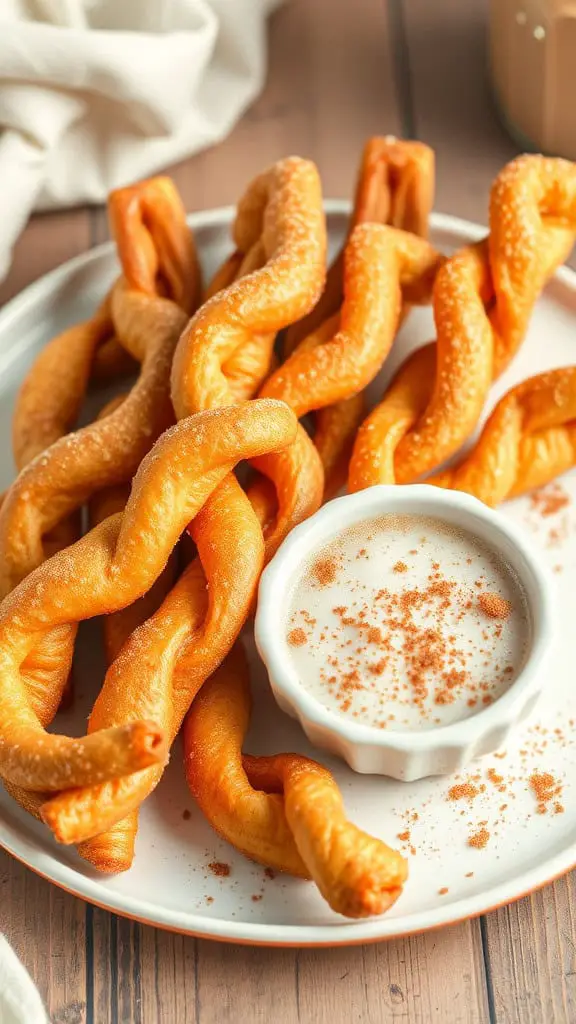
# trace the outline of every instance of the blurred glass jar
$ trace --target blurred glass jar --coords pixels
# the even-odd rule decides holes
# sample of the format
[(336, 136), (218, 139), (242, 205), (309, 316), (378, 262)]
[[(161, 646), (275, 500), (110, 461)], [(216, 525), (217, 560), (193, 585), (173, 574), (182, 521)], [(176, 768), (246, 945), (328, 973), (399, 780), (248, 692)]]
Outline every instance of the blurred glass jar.
[(505, 125), (521, 146), (576, 160), (576, 0), (490, 0), (490, 41), (492, 76), (495, 94)]

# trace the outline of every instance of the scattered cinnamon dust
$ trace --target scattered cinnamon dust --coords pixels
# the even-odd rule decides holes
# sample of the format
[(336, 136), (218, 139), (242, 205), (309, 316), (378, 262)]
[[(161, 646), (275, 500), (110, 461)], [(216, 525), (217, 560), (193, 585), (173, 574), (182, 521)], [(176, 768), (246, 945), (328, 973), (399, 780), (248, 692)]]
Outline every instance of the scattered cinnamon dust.
[(444, 895), (448, 893), (449, 891), (450, 890), (446, 887), (443, 887), (438, 890), (438, 894), (440, 895)]
[(270, 867), (266, 867), (264, 870), (264, 874), (267, 879), (272, 880), (276, 878), (276, 874), (274, 870)]
[(531, 508), (543, 517), (548, 517), (555, 514), (570, 504), (570, 496), (559, 483), (554, 483), (533, 493), (530, 498)]
[(212, 872), (212, 873), (218, 877), (227, 877), (231, 874), (231, 869), (230, 865), (224, 862), (215, 861), (208, 863), (208, 867)]
[(187, 809), (184, 809), (182, 813), (182, 819), (188, 821), (186, 820), (190, 820), (191, 816), (191, 811)]
[(555, 813), (563, 813), (564, 809), (558, 798), (562, 795), (562, 786), (550, 772), (533, 772), (528, 781), (537, 801), (537, 812), (544, 815), (549, 809), (549, 804), (554, 801), (553, 807)]
[(408, 567), (406, 563), (400, 560), (401, 561), (397, 561), (393, 567), (393, 571), (396, 573), (403, 573), (408, 571)]
[(479, 787), (470, 782), (466, 782), (452, 786), (448, 792), (448, 800), (455, 801), (463, 799), (472, 800), (476, 798), (481, 791)]
[(506, 620), (510, 615), (512, 611), (512, 606), (511, 602), (494, 593), (488, 593), (484, 592), (479, 595), (478, 602), (482, 610), (488, 617)]
[(490, 833), (484, 826), (477, 831), (471, 834), (468, 838), (468, 845), (474, 848), (483, 849), (487, 844), (490, 839)]
[(505, 791), (504, 777), (497, 773), (495, 769), (491, 767), (487, 771), (486, 775), (488, 779), (493, 785), (498, 787), (501, 791)]

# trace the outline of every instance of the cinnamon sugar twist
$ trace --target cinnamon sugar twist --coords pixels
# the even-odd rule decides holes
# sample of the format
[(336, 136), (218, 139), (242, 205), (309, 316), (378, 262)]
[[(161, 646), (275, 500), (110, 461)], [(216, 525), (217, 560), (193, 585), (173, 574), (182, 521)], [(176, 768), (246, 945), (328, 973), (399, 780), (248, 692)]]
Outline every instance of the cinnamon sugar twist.
[[(270, 337), (312, 307), (322, 289), (325, 277), (326, 236), (319, 177), (314, 164), (293, 156), (278, 163), (254, 181), (239, 204), (234, 231), (238, 250), (249, 254), (264, 249), (265, 264), (209, 299), (192, 320), (182, 336), (175, 355), (173, 370), (173, 401), (178, 417), (200, 409), (226, 405), (235, 398), (224, 370), (228, 359), (248, 343), (261, 338), (266, 346)], [(288, 530), (316, 509), (321, 502), (323, 485), (322, 466), (304, 431), (300, 426), (295, 448), (281, 454), (272, 466), (257, 464), (258, 469), (269, 471), (277, 493), (278, 514), (267, 534), (267, 549), (270, 554)]]
[[(167, 179), (156, 179), (111, 195), (110, 209), (123, 263), (123, 275), (92, 321), (66, 332), (47, 347), (37, 361), (19, 398), (14, 429), (15, 450), (19, 461), (31, 458), (8, 493), (0, 515), (0, 534), (3, 556), (0, 560), (0, 596), (4, 596), (46, 556), (73, 541), (79, 532), (71, 516), (99, 487), (130, 478), (156, 437), (173, 419), (168, 388), (171, 356), (186, 315), (171, 299), (160, 299), (156, 293), (170, 289), (187, 309), (195, 300), (200, 284), (193, 245), (177, 193)], [(118, 315), (118, 328), (142, 363), (140, 378), (121, 408), (116, 402), (109, 417), (64, 437), (59, 436), (77, 415), (96, 347), (109, 336), (115, 307)], [(62, 624), (43, 636), (22, 666), (22, 673), (41, 714), (43, 726), (52, 721), (69, 678), (76, 630), (74, 623)], [(157, 313), (155, 323), (140, 311), (141, 302), (148, 303), (147, 313)], [(48, 384), (49, 394), (41, 414), (36, 410), (44, 405), (40, 390)], [(27, 807), (31, 800), (12, 788), (13, 795)], [(143, 270), (142, 245), (149, 261)], [(135, 256), (131, 250), (134, 244), (140, 248)]]
[(358, 918), (385, 912), (399, 896), (407, 876), (407, 866), (402, 856), (382, 842), (363, 832), (346, 819), (341, 794), (329, 771), (316, 762), (297, 754), (281, 754), (265, 757), (242, 757), (242, 748), (250, 719), (251, 699), (247, 664), (242, 650), (237, 647), (196, 697), (186, 720), (184, 731), (184, 757), (188, 784), (206, 818), (217, 832), (248, 857), (272, 868), (302, 877), (311, 877), (333, 910), (346, 916)]
[[(307, 344), (307, 338), (328, 338), (338, 330), (338, 319), (344, 299), (345, 253), (351, 236), (358, 225), (366, 223), (387, 224), (425, 238), (428, 231), (428, 222), (434, 194), (434, 152), (422, 143), (400, 140), (389, 136), (369, 138), (364, 149), (357, 178), (354, 203), (345, 244), (328, 271), (325, 290), (311, 313), (286, 331), (285, 350), (290, 355), (296, 348)], [(324, 498), (332, 496), (345, 482), (355, 434), (365, 414), (364, 401), (360, 393), (317, 410), (315, 417), (314, 442), (323, 464), (325, 479)], [(410, 306), (405, 300), (397, 324), (398, 328)], [(418, 301), (430, 301), (423, 293)]]
[[(374, 136), (366, 142), (358, 172), (353, 206), (346, 243), (357, 225), (369, 222), (393, 226), (426, 239), (428, 233), (428, 223), (434, 195), (434, 151), (423, 143), (397, 139), (393, 136)], [(324, 290), (318, 302), (309, 314), (289, 328), (286, 334), (286, 350), (289, 355), (300, 343), (340, 310), (344, 296), (344, 262), (346, 242), (328, 271)]]
[(114, 325), (125, 346), (141, 364), (140, 376), (126, 400), (110, 416), (59, 439), (25, 466), (8, 493), (0, 513), (0, 596), (5, 595), (44, 559), (43, 537), (98, 490), (130, 479), (153, 442), (172, 420), (169, 386), (171, 360), (178, 337), (194, 304), (198, 287), (197, 261), (180, 199), (169, 179), (156, 179), (111, 194), (109, 206), (124, 274), (112, 290), (110, 302)]
[[(491, 192), (489, 239), (465, 248), (448, 260), (436, 278), (433, 300), (437, 337), (435, 346), (423, 348), (404, 364), (383, 400), (359, 429), (350, 466), (349, 489), (355, 490), (391, 479), (399, 483), (411, 482), (453, 454), (475, 428), (492, 380), (508, 365), (524, 338), (533, 306), (545, 282), (570, 251), (576, 231), (576, 166), (566, 161), (526, 155), (510, 163), (496, 179)], [(389, 463), (393, 450), (393, 476)]]
[[(178, 347), (173, 368), (173, 395), (177, 414), (182, 418), (199, 408), (226, 407), (237, 398), (224, 371), (229, 357), (249, 340), (259, 336), (265, 339), (310, 307), (320, 291), (324, 277), (325, 231), (319, 182), (314, 166), (294, 157), (280, 163), (255, 181), (239, 205), (235, 234), (239, 248), (249, 253), (261, 238), (266, 246), (266, 264), (218, 293), (200, 309), (184, 333)], [(129, 664), (139, 681), (140, 701), (161, 693), (166, 695), (166, 706), (176, 708), (174, 720), (176, 730), (195, 693), (222, 660), (241, 630), (250, 609), (264, 560), (264, 543), (260, 524), (248, 499), (232, 475), (221, 483), (189, 528), (199, 554), (174, 587), (157, 613), (134, 634), (109, 672), (103, 693), (122, 689)], [(64, 795), (52, 804), (50, 822), (58, 837), (68, 842), (82, 842), (81, 854), (102, 870), (120, 870), (130, 865), (131, 854), (128, 841), (121, 852), (104, 833), (95, 842), (89, 837), (102, 832), (139, 804), (157, 783), (159, 772), (149, 771), (136, 780), (126, 777), (111, 784)], [(100, 699), (90, 724), (101, 726), (107, 719), (108, 700)]]
[(491, 506), (546, 484), (576, 464), (576, 367), (564, 367), (534, 376), (511, 389), (496, 405), (473, 448), (456, 466), (432, 477), (429, 482), (436, 485), (469, 492)]
[[(110, 668), (88, 723), (90, 732), (152, 714), (172, 743), (196, 692), (229, 651), (248, 612), (243, 583), (263, 561), (262, 532), (248, 530), (253, 511), (242, 491), (246, 515), (238, 515), (238, 507), (229, 501), (230, 472), (238, 460), (291, 443), (296, 429), (296, 419), (285, 404), (268, 400), (257, 400), (184, 419), (162, 437), (139, 470), (124, 517), (109, 517), (97, 530), (119, 529), (113, 525), (134, 519), (132, 554), (139, 566), (152, 559), (160, 571), (186, 523), (193, 519), (199, 558), (193, 561), (174, 586), (156, 613), (133, 633)], [(119, 774), (113, 781), (61, 793), (42, 808), (42, 815), (61, 842), (76, 843), (98, 835), (97, 866), (102, 870), (121, 870), (121, 864), (105, 859), (103, 832), (136, 808), (159, 781), (163, 770), (159, 767), (137, 775)], [(213, 543), (213, 519), (218, 516), (223, 536), (217, 549)], [(147, 590), (160, 572), (147, 573)], [(80, 851), (90, 859), (90, 843)], [(119, 537), (118, 551), (126, 548)]]
[[(45, 711), (44, 693), (29, 679), (26, 667), (45, 638), (63, 625), (126, 608), (150, 589), (163, 570), (182, 531), (238, 460), (290, 441), (294, 431), (294, 417), (283, 403), (260, 401), (191, 418), (164, 433), (137, 473), (125, 512), (110, 517), (74, 545), (62, 551), (33, 571), (4, 601), (0, 609), (0, 697), (3, 713), (0, 723), (0, 774), (9, 782), (31, 790), (52, 791), (115, 780), (165, 760), (167, 749), (166, 709), (163, 700), (148, 701), (150, 716), (140, 714), (145, 698), (133, 700), (127, 678), (106, 711), (118, 722), (76, 740), (44, 732)], [(141, 676), (137, 670), (132, 690), (141, 690)], [(108, 701), (106, 686), (99, 700)]]
[[(442, 258), (426, 240), (397, 229), (365, 222), (355, 228), (346, 247), (344, 297), (341, 313), (303, 341), (282, 365), (269, 378), (259, 394), (285, 400), (300, 418), (309, 412), (330, 407), (334, 416), (320, 423), (320, 448), (332, 472), (337, 462), (341, 431), (330, 433), (337, 412), (340, 419), (350, 407), (347, 402), (336, 411), (335, 404), (357, 396), (379, 371), (391, 347), (396, 333), (403, 296), (421, 301), (429, 297)], [(303, 433), (298, 449), (291, 449), (278, 456), (272, 455), (260, 460), (259, 466), (273, 481), (285, 474), (288, 460), (294, 460), (288, 472), (296, 479), (304, 459), (316, 465), (317, 449)]]

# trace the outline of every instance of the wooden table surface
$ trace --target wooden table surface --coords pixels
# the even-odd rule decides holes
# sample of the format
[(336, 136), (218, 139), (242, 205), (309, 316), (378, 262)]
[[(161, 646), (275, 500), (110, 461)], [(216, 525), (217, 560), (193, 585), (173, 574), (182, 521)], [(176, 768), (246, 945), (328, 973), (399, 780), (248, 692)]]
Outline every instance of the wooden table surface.
[[(51, 886), (8, 857), (0, 853), (0, 925), (37, 982), (55, 1024), (216, 1024), (275, 1020), (282, 1024), (343, 1024), (382, 1021), (523, 1024), (576, 1021), (576, 932), (572, 908), (575, 892), (574, 874), (513, 905), (478, 919), (433, 933), (366, 947), (314, 951), (251, 949), (186, 938), (135, 924), (89, 906)], [(268, 163), (293, 151), (318, 162), (327, 196), (349, 195), (361, 147), (369, 133), (394, 133), (418, 137), (433, 145), (437, 154), (437, 209), (485, 223), (489, 182), (516, 149), (497, 122), (486, 85), (486, 2), (479, 0), (292, 0), (272, 18), (269, 79), (263, 94), (224, 143), (171, 169), (190, 210), (234, 202), (251, 176)], [(0, 291), (2, 301), (42, 273), (107, 237), (106, 217), (100, 208), (35, 217), (17, 246), (12, 271)]]

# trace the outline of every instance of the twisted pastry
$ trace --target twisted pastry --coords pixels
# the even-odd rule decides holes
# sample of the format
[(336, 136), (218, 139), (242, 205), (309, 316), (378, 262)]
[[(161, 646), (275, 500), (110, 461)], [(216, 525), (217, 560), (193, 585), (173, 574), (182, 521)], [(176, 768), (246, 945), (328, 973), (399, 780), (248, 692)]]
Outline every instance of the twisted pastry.
[(349, 238), (357, 225), (368, 222), (393, 226), (426, 239), (428, 232), (428, 223), (434, 195), (434, 151), (420, 142), (400, 140), (392, 136), (376, 137), (369, 138), (364, 148), (357, 178), (354, 202), (346, 242), (328, 271), (324, 290), (317, 304), (310, 313), (286, 331), (286, 351), (289, 355), (300, 343), (340, 310), (344, 295), (344, 254)]
[(184, 726), (184, 750), (186, 777), (191, 790), (205, 816), (216, 831), (251, 859), (285, 872), (313, 880), (334, 911), (355, 918), (384, 913), (399, 896), (407, 876), (407, 864), (400, 854), (363, 832), (347, 820), (339, 791), (329, 771), (310, 759), (292, 753), (265, 757), (242, 757), (242, 746), (249, 723), (251, 699), (247, 664), (242, 650), (238, 645), (194, 700)]
[[(126, 608), (105, 616), (102, 621), (105, 655), (109, 667), (115, 661), (125, 643), (134, 631), (157, 611), (173, 584), (176, 573), (176, 549), (170, 557), (164, 570), (149, 591)], [(132, 863), (138, 823), (137, 810), (114, 824), (102, 837), (94, 836), (86, 852), (81, 844), (78, 850), (81, 856), (87, 852), (87, 859), (102, 847), (104, 856), (114, 865), (121, 870)], [(96, 525), (117, 512), (124, 511), (130, 492), (128, 487), (120, 486), (100, 493), (93, 499), (90, 506), (91, 522)], [(35, 802), (36, 817), (40, 817), (41, 806), (50, 798), (48, 794), (33, 794), (39, 798)]]
[[(9, 782), (31, 790), (47, 791), (92, 784), (125, 775), (166, 759), (166, 739), (162, 728), (138, 713), (146, 701), (143, 694), (127, 695), (127, 679), (121, 689), (130, 706), (116, 707), (118, 724), (79, 739), (47, 734), (42, 727), (45, 710), (44, 695), (32, 686), (22, 666), (33, 657), (43, 638), (60, 625), (123, 609), (147, 592), (163, 570), (182, 530), (240, 458), (255, 454), (294, 436), (294, 417), (282, 403), (258, 402), (189, 419), (165, 433), (139, 468), (125, 512), (108, 518), (74, 545), (60, 552), (33, 572), (5, 600), (0, 608), (0, 701), (4, 710), (0, 723), (0, 772)], [(154, 716), (164, 713), (151, 702), (147, 703)], [(141, 678), (134, 679), (134, 689), (140, 690)]]
[[(0, 514), (0, 596), (6, 595), (26, 574), (43, 561), (43, 536), (99, 489), (129, 480), (153, 442), (172, 420), (169, 386), (170, 365), (175, 345), (198, 291), (196, 257), (179, 198), (169, 179), (154, 179), (132, 188), (120, 190), (110, 196), (110, 211), (124, 274), (114, 287), (110, 298), (113, 322), (123, 343), (141, 363), (140, 377), (121, 407), (105, 418), (58, 440), (24, 468), (8, 493)], [(161, 298), (161, 292), (168, 292), (170, 298)]]
[[(224, 372), (227, 359), (250, 339), (268, 337), (311, 306), (321, 288), (324, 275), (325, 231), (318, 174), (311, 163), (294, 158), (279, 163), (253, 183), (239, 207), (234, 231), (237, 244), (244, 252), (256, 251), (261, 237), (267, 246), (266, 266), (240, 279), (207, 302), (192, 320), (178, 345), (173, 370), (173, 396), (177, 415), (182, 418), (197, 409), (228, 406), (236, 397)], [(250, 609), (264, 561), (264, 546), (261, 526), (247, 498), (232, 475), (219, 486), (189, 529), (200, 555), (187, 569), (155, 616), (134, 634), (108, 675), (104, 690), (111, 693), (123, 687), (123, 675), (131, 664), (145, 692), (163, 692), (179, 711), (174, 720), (179, 724), (198, 688), (218, 666), (241, 630)], [(160, 776), (151, 771), (135, 779), (118, 780), (116, 785), (64, 795), (51, 820), (59, 838), (75, 843), (102, 831), (143, 800)], [(100, 836), (97, 846), (91, 842), (83, 844), (82, 853), (102, 870), (119, 870), (130, 865), (128, 842), (119, 858), (117, 845), (106, 847), (106, 836)], [(106, 719), (106, 702), (102, 698), (95, 709), (93, 721), (99, 728)], [(142, 662), (148, 666), (143, 680)]]
[[(305, 345), (318, 334), (328, 337), (338, 329), (338, 317), (344, 297), (344, 269), (346, 248), (357, 225), (369, 222), (388, 224), (426, 238), (428, 229), (428, 221), (434, 194), (434, 154), (430, 148), (418, 142), (408, 142), (390, 136), (370, 138), (365, 146), (358, 174), (354, 204), (349, 227), (347, 242), (328, 271), (326, 286), (320, 300), (308, 316), (288, 330), (285, 347), (288, 354)], [(324, 498), (332, 497), (345, 483), (356, 432), (365, 414), (363, 396), (358, 394), (319, 409), (315, 415), (314, 442), (323, 464), (325, 479)], [(410, 306), (405, 300), (397, 321), (397, 330)], [(418, 301), (429, 301), (429, 295), (423, 293)]]
[[(367, 418), (358, 432), (349, 471), (349, 490), (356, 490), (390, 479), (390, 451), (394, 449), (394, 481), (400, 483), (411, 482), (453, 454), (475, 428), (492, 380), (506, 367), (523, 340), (534, 303), (548, 278), (571, 250), (576, 230), (576, 166), (563, 160), (524, 155), (507, 166), (496, 179), (491, 192), (489, 239), (458, 252), (439, 270), (434, 289), (433, 304), (437, 335), (436, 345), (423, 348), (404, 365), (378, 408)], [(405, 422), (408, 405), (410, 423)]]
[[(108, 672), (89, 721), (90, 732), (152, 714), (172, 742), (197, 690), (229, 651), (248, 613), (253, 591), (243, 585), (263, 564), (262, 529), (250, 530), (253, 512), (243, 491), (243, 514), (238, 515), (238, 506), (231, 502), (232, 467), (240, 460), (291, 443), (297, 422), (285, 404), (268, 400), (258, 400), (189, 417), (163, 435), (138, 472), (124, 517), (109, 517), (97, 530), (121, 530), (116, 549), (120, 554), (126, 549), (138, 568), (154, 562), (155, 572), (146, 572), (146, 585), (131, 593), (129, 601), (117, 602), (108, 611), (124, 606), (151, 587), (185, 525), (194, 518), (194, 534), (199, 556), (180, 577), (156, 614), (132, 634)], [(102, 870), (120, 870), (119, 862), (105, 859), (103, 832), (136, 808), (160, 780), (161, 766), (135, 775), (124, 774), (102, 784), (64, 792), (44, 805), (41, 814), (61, 842), (76, 843), (97, 835), (97, 865)], [(213, 541), (215, 521), (223, 533), (217, 549)], [(122, 523), (135, 523), (126, 539)], [(90, 843), (81, 850), (84, 856), (90, 855)]]
[(78, 417), (85, 396), (96, 351), (101, 344), (111, 336), (112, 328), (108, 296), (90, 319), (69, 328), (53, 339), (41, 350), (19, 391), (14, 411), (12, 436), (14, 457), (17, 469), (21, 470), (39, 454), (72, 429)]
[[(340, 315), (326, 321), (318, 331), (308, 337), (268, 379), (260, 394), (285, 400), (299, 418), (312, 411), (331, 408), (331, 416), (320, 422), (320, 448), (332, 473), (336, 468), (342, 434), (335, 422), (350, 412), (354, 421), (356, 410), (347, 403), (338, 409), (334, 405), (355, 397), (376, 376), (390, 349), (396, 333), (403, 295), (417, 302), (428, 298), (442, 257), (425, 240), (397, 229), (365, 222), (355, 228), (346, 247), (344, 299)], [(310, 478), (317, 461), (317, 450), (303, 430), (297, 447), (277, 455), (269, 455), (259, 460), (258, 466), (271, 480)], [(289, 518), (285, 525), (280, 521), (277, 531), (281, 539), (292, 525)], [(303, 470), (304, 462), (311, 467)]]
[[(155, 179), (110, 195), (110, 211), (124, 273), (112, 290), (109, 304), (118, 335), (141, 363), (140, 377), (125, 400), (106, 417), (61, 438), (25, 466), (7, 494), (0, 513), (0, 597), (4, 596), (47, 556), (45, 535), (79, 508), (94, 492), (130, 479), (153, 442), (174, 419), (169, 390), (170, 366), (175, 345), (199, 288), (196, 257), (179, 198), (169, 179)], [(50, 721), (58, 706), (69, 674), (75, 635), (75, 625), (63, 623), (51, 634), (45, 633), (30, 663), (22, 667), (28, 685), (44, 700), (43, 725)], [(162, 298), (159, 292), (166, 292), (175, 298)]]
[(431, 478), (429, 482), (435, 485), (468, 492), (491, 506), (535, 488), (541, 487), (576, 464), (576, 367), (564, 367), (534, 376), (513, 388), (498, 402), (473, 449), (455, 466)]
[[(173, 552), (164, 570), (149, 590), (132, 604), (103, 618), (104, 646), (107, 664), (111, 665), (118, 656), (124, 644), (136, 629), (156, 612), (172, 585), (176, 574), (176, 552)], [(133, 812), (127, 818), (116, 823), (105, 836), (106, 843), (112, 846), (112, 860), (129, 865), (133, 859), (134, 845), (137, 828), (137, 813)], [(97, 525), (110, 516), (123, 511), (130, 495), (130, 488), (124, 484), (95, 495), (90, 504), (90, 519), (92, 525)], [(50, 793), (29, 791), (12, 785), (4, 780), (5, 789), (34, 817), (41, 819), (41, 807), (50, 797)], [(120, 404), (121, 398), (108, 403), (111, 408)], [(101, 837), (94, 837), (93, 844), (98, 845)], [(111, 410), (107, 406), (101, 415)]]
[[(199, 409), (225, 405), (234, 399), (225, 371), (227, 359), (255, 338), (267, 339), (311, 308), (320, 293), (325, 277), (326, 235), (319, 178), (315, 166), (309, 162), (293, 157), (279, 162), (252, 183), (239, 205), (234, 231), (238, 249), (258, 262), (259, 246), (263, 247), (266, 262), (263, 267), (240, 279), (205, 303), (183, 334), (175, 354), (172, 377), (174, 406), (179, 418)], [(271, 553), (288, 530), (316, 509), (321, 502), (323, 481), (321, 464), (303, 428), (299, 427), (295, 448), (275, 459), (270, 474), (278, 496), (279, 512), (267, 536), (267, 553)], [(257, 463), (257, 468), (266, 469), (269, 465)]]

